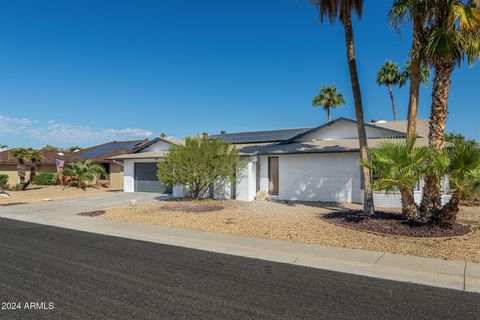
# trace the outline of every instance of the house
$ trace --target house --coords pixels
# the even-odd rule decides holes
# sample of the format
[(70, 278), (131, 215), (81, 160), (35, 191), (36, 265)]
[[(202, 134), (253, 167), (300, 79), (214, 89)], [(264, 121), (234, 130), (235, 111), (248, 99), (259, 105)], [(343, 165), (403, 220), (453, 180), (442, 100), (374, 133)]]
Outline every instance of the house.
[[(39, 173), (57, 173), (55, 160), (62, 160), (66, 163), (89, 160), (104, 166), (108, 175), (110, 188), (119, 189), (123, 189), (123, 163), (117, 162), (109, 159), (110, 157), (127, 153), (140, 146), (148, 142), (148, 140), (135, 140), (131, 141), (114, 141), (82, 149), (76, 152), (58, 151), (41, 151), (43, 157), (40, 162), (39, 169)], [(9, 176), (9, 184), (15, 184), (19, 182), (19, 178), (17, 172), (17, 160), (8, 158), (10, 149), (0, 151), (0, 174), (5, 174)], [(29, 177), (30, 164), (27, 160), (27, 180)]]
[[(224, 132), (209, 136), (210, 140), (216, 138), (232, 144), (239, 149), (242, 157), (246, 160), (246, 165), (234, 187), (224, 183), (213, 186), (213, 195), (217, 198), (233, 198), (244, 201), (253, 201), (259, 191), (267, 193), (273, 198), (281, 200), (317, 201), (363, 203), (363, 190), (359, 160), (359, 150), (356, 121), (345, 118), (339, 118), (319, 127), (231, 133)], [(183, 143), (181, 141), (168, 138), (157, 138), (127, 154), (111, 158), (124, 161), (125, 172), (124, 191), (128, 192), (139, 191), (147, 191), (171, 193), (175, 196), (182, 196), (184, 192), (180, 187), (169, 190), (160, 184), (156, 176), (156, 162), (161, 160), (171, 144)], [(401, 139), (406, 137), (407, 121), (388, 122), (382, 121), (375, 121), (366, 125), (368, 146), (373, 147), (386, 139)], [(400, 195), (396, 193), (375, 193), (374, 200), (378, 207), (400, 207)], [(428, 120), (419, 120), (417, 146), (428, 146)], [(415, 199), (420, 202), (422, 183), (419, 183), (415, 191)]]
[[(56, 159), (65, 161), (65, 163), (74, 161), (75, 157), (75, 152), (42, 151), (42, 158), (38, 167), (38, 173), (56, 173), (57, 171), (55, 161)], [(0, 151), (0, 174), (8, 175), (8, 183), (13, 186), (19, 182), (19, 177), (17, 171), (17, 160), (9, 158), (9, 153), (11, 149), (8, 149)], [(31, 163), (27, 159), (26, 164), (26, 179), (29, 179), (30, 173), (30, 167)]]

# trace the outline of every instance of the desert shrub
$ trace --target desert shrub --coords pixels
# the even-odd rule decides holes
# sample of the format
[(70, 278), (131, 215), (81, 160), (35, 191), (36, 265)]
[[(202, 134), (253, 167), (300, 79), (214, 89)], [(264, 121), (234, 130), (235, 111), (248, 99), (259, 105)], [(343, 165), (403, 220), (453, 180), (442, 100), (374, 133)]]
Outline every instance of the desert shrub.
[(37, 174), (34, 180), (34, 184), (39, 185), (55, 185), (56, 183), (56, 174), (52, 173), (40, 173), (38, 174)]
[(8, 175), (2, 174), (0, 174), (0, 188), (5, 189), (8, 187)]

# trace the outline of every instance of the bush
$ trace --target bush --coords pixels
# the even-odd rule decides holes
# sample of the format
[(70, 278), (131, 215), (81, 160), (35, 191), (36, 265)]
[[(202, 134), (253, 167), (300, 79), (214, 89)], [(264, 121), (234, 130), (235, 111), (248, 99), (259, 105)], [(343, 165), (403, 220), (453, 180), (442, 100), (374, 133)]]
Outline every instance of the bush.
[(0, 174), (0, 188), (4, 189), (8, 188), (8, 175), (2, 174)]
[(55, 185), (56, 183), (56, 174), (52, 173), (40, 173), (38, 174), (37, 174), (34, 180), (34, 184), (39, 185)]

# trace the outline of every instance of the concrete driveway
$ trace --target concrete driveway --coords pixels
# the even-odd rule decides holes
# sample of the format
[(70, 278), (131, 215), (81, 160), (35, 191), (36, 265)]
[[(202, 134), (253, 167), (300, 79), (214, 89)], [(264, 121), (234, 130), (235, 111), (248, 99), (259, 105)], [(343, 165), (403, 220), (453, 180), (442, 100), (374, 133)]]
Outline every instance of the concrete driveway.
[(63, 199), (26, 204), (0, 207), (0, 215), (3, 217), (23, 220), (22, 217), (26, 218), (33, 215), (37, 217), (41, 216), (47, 221), (51, 219), (60, 219), (66, 216), (73, 216), (79, 213), (84, 212), (107, 209), (108, 208), (129, 205), (131, 199), (136, 199), (139, 203), (165, 199), (169, 196), (152, 193), (135, 193), (113, 192), (106, 192), (99, 195)]

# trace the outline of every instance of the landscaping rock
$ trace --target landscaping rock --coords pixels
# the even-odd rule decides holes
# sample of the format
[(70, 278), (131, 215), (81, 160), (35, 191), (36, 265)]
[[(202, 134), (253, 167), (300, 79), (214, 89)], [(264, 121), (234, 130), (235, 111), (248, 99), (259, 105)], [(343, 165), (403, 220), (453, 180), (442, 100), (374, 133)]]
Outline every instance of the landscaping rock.
[(269, 201), (270, 199), (270, 198), (269, 194), (263, 191), (258, 191), (256, 194), (256, 195), (255, 199), (259, 201)]

